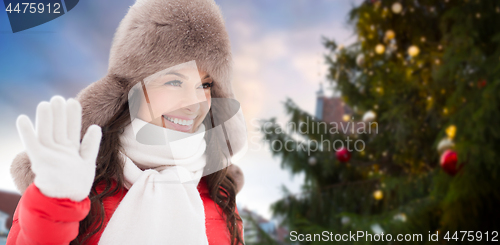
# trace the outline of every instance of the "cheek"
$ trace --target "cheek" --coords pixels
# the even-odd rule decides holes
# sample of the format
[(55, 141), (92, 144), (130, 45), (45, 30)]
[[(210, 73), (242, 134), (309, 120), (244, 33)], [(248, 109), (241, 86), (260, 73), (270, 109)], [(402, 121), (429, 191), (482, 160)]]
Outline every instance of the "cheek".
[(151, 119), (150, 114), (148, 108), (148, 104), (147, 104), (145, 99), (143, 98), (141, 98), (140, 105), (136, 116), (143, 120), (149, 120)]
[(200, 103), (200, 117), (201, 121), (207, 117), (210, 109), (211, 107), (211, 99), (210, 92), (205, 92), (206, 99), (207, 100)]
[(204, 101), (203, 106), (203, 110), (205, 113), (209, 111), (208, 110), (211, 108), (211, 94), (210, 90), (206, 91), (205, 90), (205, 95), (206, 101)]
[(201, 117), (204, 118), (208, 115), (211, 105), (210, 100), (209, 100), (206, 102), (201, 103), (200, 114)]
[(174, 94), (162, 92), (159, 92), (155, 93), (151, 93), (149, 97), (151, 105), (152, 108), (155, 113), (158, 116), (166, 112), (169, 112), (174, 110), (176, 105), (175, 101), (179, 99), (172, 95)]
[(208, 106), (207, 111), (210, 110), (211, 106), (211, 100), (210, 97), (207, 101), (207, 108)]
[(208, 112), (211, 108), (211, 98), (210, 94), (207, 98), (207, 108), (208, 106), (207, 111)]
[(207, 98), (208, 109), (212, 108), (211, 107), (211, 90), (210, 90), (206, 92), (206, 100)]

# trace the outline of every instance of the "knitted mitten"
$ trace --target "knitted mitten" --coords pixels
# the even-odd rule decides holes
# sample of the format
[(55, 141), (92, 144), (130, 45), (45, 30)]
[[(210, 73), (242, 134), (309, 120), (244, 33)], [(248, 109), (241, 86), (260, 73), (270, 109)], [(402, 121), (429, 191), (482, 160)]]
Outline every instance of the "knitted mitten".
[(66, 101), (60, 96), (53, 96), (49, 102), (42, 102), (38, 104), (36, 115), (36, 131), (28, 116), (20, 115), (17, 120), (17, 129), (31, 163), (31, 168), (35, 175), (34, 183), (44, 195), (56, 198), (69, 198), (75, 201), (81, 201), (87, 197), (90, 192), (95, 177), (96, 159), (102, 134), (100, 126), (90, 125), (80, 144), (82, 109), (80, 103), (72, 98)]

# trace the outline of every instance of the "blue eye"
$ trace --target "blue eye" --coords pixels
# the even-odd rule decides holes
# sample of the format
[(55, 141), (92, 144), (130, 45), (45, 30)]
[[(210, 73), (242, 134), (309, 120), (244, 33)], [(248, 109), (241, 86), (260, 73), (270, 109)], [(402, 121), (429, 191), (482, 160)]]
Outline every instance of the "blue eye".
[(202, 84), (203, 89), (209, 89), (213, 86), (213, 82), (209, 82)]
[(182, 82), (178, 80), (171, 80), (173, 81), (166, 82), (165, 85), (178, 86), (179, 86), (184, 82)]

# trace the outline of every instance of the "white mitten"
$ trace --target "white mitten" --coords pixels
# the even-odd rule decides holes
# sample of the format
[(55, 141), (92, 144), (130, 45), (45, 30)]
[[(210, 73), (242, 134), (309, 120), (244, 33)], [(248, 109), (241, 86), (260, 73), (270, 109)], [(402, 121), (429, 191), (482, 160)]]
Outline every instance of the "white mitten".
[(38, 104), (36, 115), (36, 132), (29, 118), (24, 115), (20, 115), (17, 120), (17, 128), (21, 139), (31, 163), (31, 168), (35, 175), (34, 183), (44, 195), (56, 198), (69, 198), (75, 201), (82, 201), (89, 195), (95, 176), (96, 160), (102, 135), (101, 128), (95, 124), (89, 127), (80, 144), (80, 140), (82, 109), (80, 103), (72, 98), (66, 101), (60, 96), (53, 96), (49, 102), (44, 101)]

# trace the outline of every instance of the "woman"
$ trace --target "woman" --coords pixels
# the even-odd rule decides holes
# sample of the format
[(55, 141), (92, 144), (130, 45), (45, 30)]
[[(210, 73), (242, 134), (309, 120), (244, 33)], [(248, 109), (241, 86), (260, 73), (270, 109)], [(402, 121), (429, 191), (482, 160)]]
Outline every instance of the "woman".
[(236, 188), (233, 179), (226, 174), (231, 157), (246, 147), (246, 135), (239, 105), (235, 102), (231, 86), (232, 63), (229, 40), (220, 11), (213, 0), (138, 0), (130, 9), (118, 28), (111, 48), (108, 74), (79, 93), (76, 101), (54, 97), (50, 102), (42, 102), (37, 109), (36, 133), (27, 117), (18, 117), (18, 128), (26, 150), (15, 158), (11, 170), (18, 189), (24, 194), (17, 208), (7, 244), (51, 243), (66, 244), (138, 244), (192, 244), (243, 244), (242, 225), (235, 203)]

